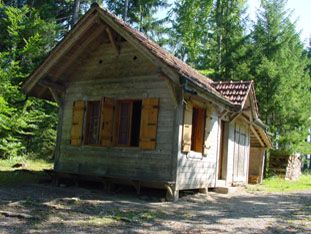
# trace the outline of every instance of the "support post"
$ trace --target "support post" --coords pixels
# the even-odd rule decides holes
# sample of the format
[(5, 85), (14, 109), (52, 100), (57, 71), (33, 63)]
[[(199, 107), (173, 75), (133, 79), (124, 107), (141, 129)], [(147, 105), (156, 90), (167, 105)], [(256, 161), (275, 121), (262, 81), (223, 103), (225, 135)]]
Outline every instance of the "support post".
[(208, 187), (203, 187), (205, 188), (200, 188), (199, 191), (199, 193), (202, 193), (207, 195), (208, 193)]
[(179, 197), (179, 190), (177, 190), (175, 189), (175, 185), (165, 184), (165, 188), (167, 189), (166, 195), (166, 199), (167, 201), (171, 201), (175, 202), (178, 201)]

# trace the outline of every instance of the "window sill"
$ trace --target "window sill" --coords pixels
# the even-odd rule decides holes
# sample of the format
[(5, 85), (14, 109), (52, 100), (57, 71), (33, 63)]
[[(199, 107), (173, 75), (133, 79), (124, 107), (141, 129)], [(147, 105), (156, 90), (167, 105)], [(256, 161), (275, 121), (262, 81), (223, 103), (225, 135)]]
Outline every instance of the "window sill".
[(138, 147), (132, 146), (110, 146), (110, 147), (98, 145), (83, 145), (77, 146), (73, 145), (69, 145), (70, 149), (71, 147), (78, 148), (79, 148), (83, 150), (84, 149), (95, 149), (93, 148), (100, 149), (104, 149), (124, 151), (124, 150), (139, 151), (144, 151)]
[(188, 159), (199, 159), (201, 160), (205, 157), (207, 157), (200, 152), (191, 151), (187, 153), (186, 156)]

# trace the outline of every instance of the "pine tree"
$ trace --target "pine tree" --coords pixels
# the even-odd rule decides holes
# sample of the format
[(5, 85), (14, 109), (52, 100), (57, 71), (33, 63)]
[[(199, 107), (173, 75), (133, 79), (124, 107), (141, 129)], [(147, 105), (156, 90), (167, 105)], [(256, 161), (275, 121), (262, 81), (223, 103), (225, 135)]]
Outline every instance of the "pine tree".
[(311, 36), (309, 39), (309, 44), (308, 49), (306, 53), (307, 53), (308, 61), (309, 61), (308, 64), (308, 71), (311, 78)]
[(180, 1), (176, 1), (174, 7), (171, 12), (172, 16), (172, 29), (170, 35), (170, 45), (175, 55), (184, 61), (198, 68), (200, 64), (200, 58), (202, 54), (204, 45), (204, 40), (208, 33), (208, 23), (209, 17), (213, 2), (212, 0), (209, 1), (205, 0), (184, 0)]
[(253, 54), (251, 68), (251, 73), (256, 82), (257, 92), (257, 96), (261, 112), (262, 118), (270, 127), (270, 131), (272, 132), (276, 148), (292, 152), (304, 152), (306, 149), (305, 141), (310, 124), (311, 109), (310, 82), (310, 75), (306, 71), (308, 62), (304, 50), (303, 46), (295, 29), (295, 25), (290, 22), (288, 12), (285, 8), (285, 1), (281, 0), (275, 0), (269, 1), (263, 0), (256, 24), (252, 33), (253, 43)]
[(245, 8), (246, 0), (216, 0), (209, 21), (209, 33), (206, 39), (205, 58), (205, 67), (212, 68), (215, 72), (214, 76), (216, 79), (235, 80), (246, 79), (247, 70), (244, 70), (249, 66), (245, 65), (248, 48), (247, 37), (244, 30), (245, 26), (244, 22)]
[[(38, 143), (42, 142), (51, 151), (55, 138), (55, 130), (57, 109), (55, 105), (44, 101), (31, 98), (27, 99), (20, 90), (20, 85), (35, 67), (41, 62), (47, 51), (51, 49), (55, 42), (55, 38), (56, 26), (54, 22), (47, 22), (41, 19), (38, 12), (26, 6), (19, 8), (8, 6), (0, 5), (0, 27), (1, 31), (0, 38), (0, 119), (0, 157), (11, 157), (28, 153), (43, 153)], [(48, 135), (44, 134), (51, 133)]]
[(167, 21), (167, 18), (160, 19), (156, 18), (156, 14), (159, 10), (164, 9), (169, 6), (166, 0), (129, 0), (127, 5), (124, 0), (105, 0), (109, 10), (120, 17), (124, 18), (125, 8), (127, 8), (126, 13), (127, 11), (126, 22), (128, 23), (151, 38), (157, 42), (161, 44), (163, 39), (163, 35), (166, 34), (166, 30), (164, 26)]

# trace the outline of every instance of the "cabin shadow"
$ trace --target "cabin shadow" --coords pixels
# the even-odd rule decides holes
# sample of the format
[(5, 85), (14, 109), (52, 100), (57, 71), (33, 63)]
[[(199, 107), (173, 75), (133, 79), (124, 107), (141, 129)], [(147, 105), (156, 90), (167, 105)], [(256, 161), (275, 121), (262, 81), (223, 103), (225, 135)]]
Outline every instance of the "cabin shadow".
[[(31, 184), (27, 183), (0, 187), (0, 230), (12, 230), (9, 219), (17, 220), (13, 228), (15, 232), (22, 231), (26, 229), (31, 230), (39, 230), (42, 226), (46, 232), (50, 233), (62, 231), (73, 231), (94, 232), (104, 230), (101, 228), (116, 228), (114, 221), (118, 223), (117, 231), (137, 232), (141, 229), (146, 230), (143, 225), (148, 224), (152, 231), (169, 231), (173, 232), (180, 231), (171, 223), (182, 223), (192, 232), (200, 231), (204, 227), (208, 231), (225, 232), (222, 225), (218, 225), (225, 219), (237, 220), (247, 218), (260, 219), (274, 217), (276, 226), (272, 225), (264, 230), (254, 227), (233, 227), (234, 232), (251, 232), (255, 233), (262, 232), (280, 233), (287, 232), (289, 227), (294, 233), (300, 231), (298, 227), (289, 226), (288, 220), (299, 219), (300, 215), (306, 212), (307, 206), (311, 204), (311, 200), (308, 194), (291, 194), (287, 195), (267, 194), (231, 196), (209, 193), (209, 195), (198, 194), (193, 191), (184, 191), (181, 195), (179, 201), (174, 203), (161, 201), (164, 196), (164, 190), (142, 189), (141, 194), (137, 195), (136, 190), (128, 186), (116, 186), (109, 194), (99, 183), (80, 181), (78, 187), (69, 181), (62, 181), (61, 187), (53, 186), (49, 180), (41, 180), (39, 184)], [(93, 224), (90, 220), (107, 219), (112, 222), (104, 224)], [(0, 172), (0, 176), (10, 176), (9, 173), (15, 172)], [(43, 178), (49, 177), (41, 177), (42, 172), (34, 175)]]

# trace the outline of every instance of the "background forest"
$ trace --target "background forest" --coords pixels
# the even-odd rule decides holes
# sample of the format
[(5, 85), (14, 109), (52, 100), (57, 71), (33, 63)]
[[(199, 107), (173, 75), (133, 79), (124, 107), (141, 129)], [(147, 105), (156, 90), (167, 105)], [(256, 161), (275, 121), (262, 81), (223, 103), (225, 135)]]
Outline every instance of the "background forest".
[[(249, 21), (246, 12), (246, 0), (176, 0), (172, 5), (166, 0), (106, 0), (97, 2), (128, 22), (181, 59), (215, 80), (254, 80), (262, 119), (269, 127), (275, 148), (291, 152), (311, 153), (310, 145), (305, 140), (311, 127), (311, 78), (311, 39), (309, 47), (305, 48), (293, 23), (290, 19), (290, 11), (285, 8), (285, 0), (261, 0), (261, 7), (258, 11), (256, 22)], [(25, 96), (20, 89), (22, 83), (40, 63), (51, 49), (62, 39), (82, 14), (87, 11), (93, 1), (89, 0), (0, 0), (0, 158), (10, 158), (18, 156), (52, 157), (56, 135), (57, 115), (58, 109), (57, 104)]]

